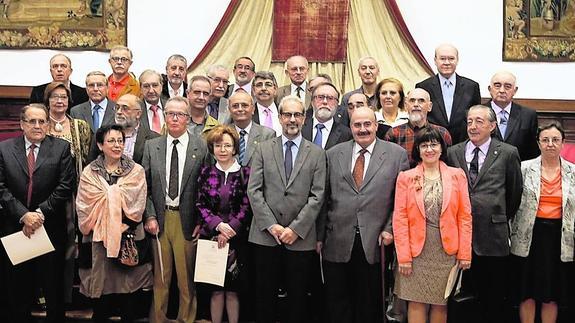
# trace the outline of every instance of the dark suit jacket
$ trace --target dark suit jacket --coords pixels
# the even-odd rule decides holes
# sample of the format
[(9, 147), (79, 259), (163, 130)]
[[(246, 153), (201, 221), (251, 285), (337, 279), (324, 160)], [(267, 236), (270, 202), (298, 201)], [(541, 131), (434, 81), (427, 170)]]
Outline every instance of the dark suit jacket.
[(416, 84), (416, 88), (421, 88), (426, 90), (429, 94), (433, 104), (431, 112), (427, 116), (429, 122), (443, 127), (448, 129), (454, 144), (465, 141), (468, 137), (467, 133), (466, 116), (467, 111), (471, 106), (481, 104), (481, 97), (478, 83), (470, 79), (460, 76), (456, 74), (456, 84), (453, 101), (451, 116), (448, 123), (446, 111), (438, 75), (433, 76), (421, 82)]
[[(83, 120), (87, 122), (90, 126), (92, 133), (95, 133), (96, 131), (93, 124), (92, 115), (91, 105), (90, 100), (81, 104), (75, 106), (71, 109), (70, 114), (72, 118)], [(107, 105), (105, 108), (103, 120), (101, 125), (105, 125), (114, 123), (115, 107), (115, 103), (108, 98)]]
[[(346, 142), (354, 138), (353, 137), (350, 128), (347, 127), (334, 120), (333, 125), (328, 137), (324, 150), (326, 150), (342, 142)], [(313, 131), (313, 120), (312, 113), (307, 114), (301, 131), (304, 138), (308, 140), (313, 142), (314, 137), (312, 139)]]
[[(87, 93), (85, 88), (76, 85), (70, 82), (70, 88), (72, 97), (69, 103), (69, 109), (74, 106), (85, 102), (89, 100)], [(49, 83), (44, 84), (33, 87), (30, 96), (30, 103), (44, 103), (44, 93), (45, 89)]]
[[(495, 128), (494, 137), (516, 147), (520, 155), (521, 161), (533, 159), (541, 154), (538, 146), (536, 136), (537, 138), (538, 121), (536, 111), (512, 102), (511, 111), (508, 120), (508, 124), (506, 130), (505, 138), (502, 137), (498, 127)], [(491, 106), (491, 102), (487, 102), (487, 106)]]
[[(493, 138), (492, 139), (486, 158), (479, 172), (475, 185), (469, 187), (473, 221), (472, 240), (473, 251), (479, 256), (507, 256), (510, 250), (509, 242), (510, 232), (508, 221), (514, 217), (520, 205), (523, 186), (519, 155), (516, 148)], [(465, 151), (466, 141), (448, 148), (448, 164), (463, 169), (469, 179), (469, 172), (465, 157)]]
[(258, 124), (252, 122), (245, 153), (244, 159), (241, 166), (249, 166), (251, 163), (252, 157), (258, 145), (263, 142), (276, 137), (276, 134), (274, 130)]
[(66, 241), (67, 229), (65, 205), (71, 198), (75, 183), (75, 172), (69, 145), (67, 141), (48, 136), (41, 143), (37, 157), (33, 177), (33, 187), (32, 198), (30, 207), (26, 206), (29, 174), (24, 136), (20, 136), (0, 142), (0, 204), (4, 210), (6, 216), (3, 220), (4, 225), (1, 229), (5, 235), (22, 230), (22, 224), (18, 222), (25, 213), (40, 208), (45, 218), (44, 226), (51, 240), (56, 248), (61, 247)]
[[(184, 238), (191, 241), (194, 227), (198, 223), (199, 217), (195, 204), (197, 185), (197, 180), (201, 167), (205, 164), (209, 163), (209, 156), (205, 142), (199, 137), (195, 136), (188, 132), (189, 136), (189, 140), (186, 155), (186, 159), (180, 187), (179, 197), (180, 201), (179, 210)], [(142, 164), (145, 170), (148, 187), (148, 199), (146, 209), (145, 218), (155, 216), (159, 224), (160, 232), (164, 232), (164, 226), (166, 199), (166, 162), (167, 136), (163, 135), (146, 142)]]
[[(162, 75), (163, 84), (162, 89), (162, 97), (166, 100), (168, 100), (170, 97), (168, 85), (169, 86), (167, 75), (163, 74)], [(184, 91), (183, 93), (183, 97), (187, 97), (187, 93), (186, 90), (188, 86), (186, 81), (183, 82)]]

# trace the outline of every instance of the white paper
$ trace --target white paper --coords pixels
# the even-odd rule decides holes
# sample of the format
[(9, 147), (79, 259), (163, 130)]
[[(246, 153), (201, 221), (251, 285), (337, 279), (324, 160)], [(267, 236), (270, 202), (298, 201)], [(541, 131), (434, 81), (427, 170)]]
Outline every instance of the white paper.
[(45, 254), (55, 250), (50, 240), (44, 227), (42, 226), (32, 234), (30, 238), (26, 237), (22, 231), (17, 232), (6, 236), (0, 239), (13, 265), (16, 265), (31, 259)]
[(226, 244), (224, 248), (219, 249), (217, 241), (198, 239), (195, 269), (194, 281), (199, 282), (208, 283), (220, 286), (224, 286), (225, 277), (226, 273), (229, 244)]
[(447, 284), (444, 293), (444, 299), (448, 298), (452, 291), (456, 282), (457, 276), (458, 278), (459, 268), (459, 264), (457, 261), (454, 266), (451, 269), (448, 278)]

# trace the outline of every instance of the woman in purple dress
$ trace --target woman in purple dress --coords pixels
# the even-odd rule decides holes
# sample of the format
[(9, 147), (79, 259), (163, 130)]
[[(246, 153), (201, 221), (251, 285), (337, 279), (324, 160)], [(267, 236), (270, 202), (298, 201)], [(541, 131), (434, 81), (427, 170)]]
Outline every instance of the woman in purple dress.
[(226, 308), (229, 323), (237, 323), (239, 318), (239, 302), (238, 298), (239, 280), (242, 265), (241, 246), (245, 241), (245, 228), (250, 212), (249, 201), (246, 193), (249, 173), (249, 168), (240, 166), (234, 156), (239, 150), (239, 136), (233, 127), (222, 125), (214, 128), (208, 132), (206, 138), (209, 152), (215, 157), (216, 164), (212, 166), (203, 166), (198, 179), (198, 193), (196, 205), (201, 215), (201, 229), (200, 234), (202, 238), (216, 240), (220, 249), (229, 243), (228, 264), (224, 287), (211, 285), (212, 291), (210, 307), (212, 322), (217, 323), (222, 322), (223, 310)]

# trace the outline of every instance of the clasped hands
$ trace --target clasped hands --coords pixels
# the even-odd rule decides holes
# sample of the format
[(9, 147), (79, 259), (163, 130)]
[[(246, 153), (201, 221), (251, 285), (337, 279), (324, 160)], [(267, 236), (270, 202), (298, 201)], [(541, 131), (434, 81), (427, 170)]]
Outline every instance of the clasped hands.
[(283, 243), (287, 245), (291, 245), (292, 244), (297, 240), (298, 236), (292, 229), (288, 227), (284, 227), (278, 224), (274, 224), (268, 229), (270, 233), (275, 238), (277, 243), (279, 244)]
[(24, 225), (22, 230), (25, 236), (29, 238), (33, 233), (43, 225), (44, 220), (41, 214), (37, 212), (27, 212), (23, 215), (22, 220), (22, 222)]

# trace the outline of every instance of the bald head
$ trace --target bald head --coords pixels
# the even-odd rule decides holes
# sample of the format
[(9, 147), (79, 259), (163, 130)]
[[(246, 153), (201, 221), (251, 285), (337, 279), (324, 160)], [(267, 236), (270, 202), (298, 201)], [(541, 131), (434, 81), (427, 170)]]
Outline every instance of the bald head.
[(307, 59), (305, 57), (298, 55), (289, 58), (286, 62), (285, 72), (289, 77), (292, 83), (298, 86), (302, 84), (306, 81), (308, 74), (309, 67)]
[(416, 88), (408, 93), (406, 100), (405, 107), (409, 115), (410, 124), (420, 127), (424, 126), (427, 122), (427, 114), (432, 110), (432, 104), (429, 93), (425, 90), (420, 88)]
[(511, 72), (505, 71), (500, 71), (495, 74), (491, 79), (488, 89), (490, 93), (493, 102), (499, 107), (504, 108), (510, 104), (518, 88), (516, 84), (516, 77)]

